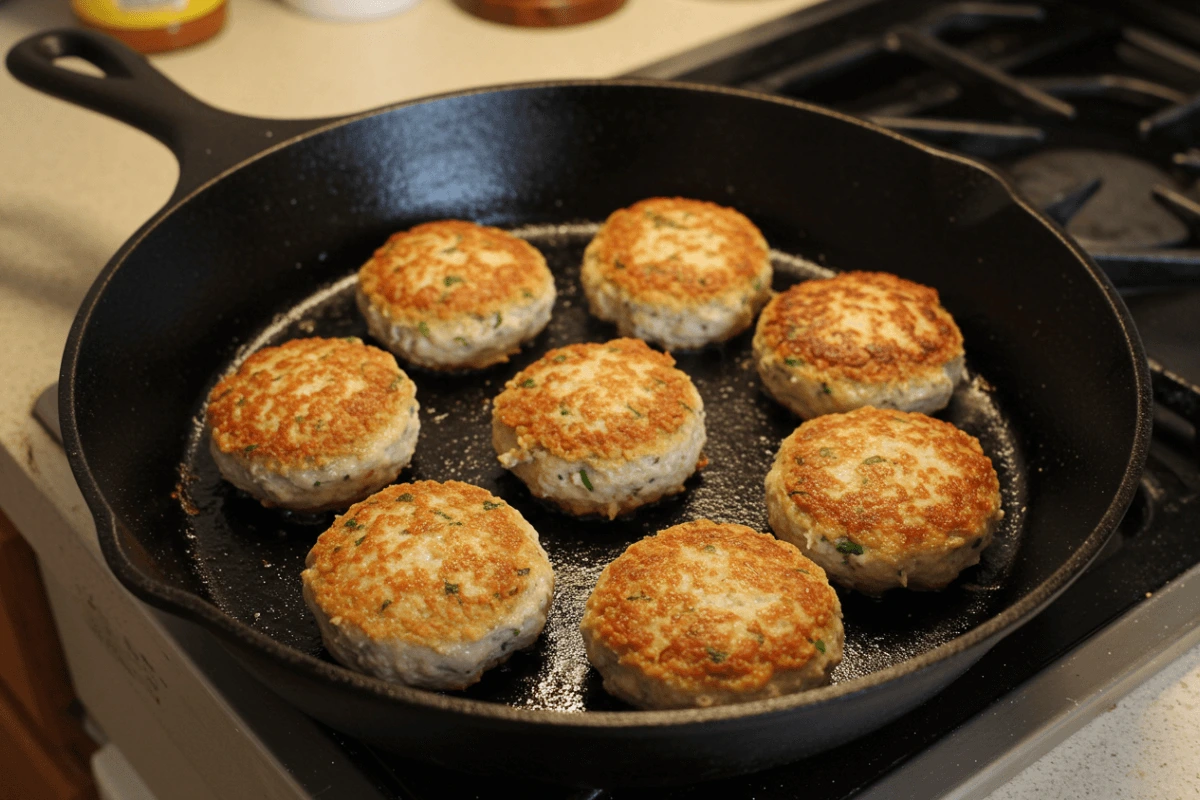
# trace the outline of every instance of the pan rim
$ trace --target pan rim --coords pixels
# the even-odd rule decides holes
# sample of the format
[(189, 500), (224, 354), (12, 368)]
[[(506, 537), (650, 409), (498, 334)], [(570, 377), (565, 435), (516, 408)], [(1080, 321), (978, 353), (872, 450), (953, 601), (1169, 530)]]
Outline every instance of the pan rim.
[[(493, 720), (567, 728), (665, 728), (731, 721), (817, 707), (927, 669), (956, 655), (1013, 632), (1061, 593), (1098, 554), (1133, 499), (1148, 453), (1153, 409), (1148, 363), (1132, 318), (1111, 282), (1090, 257), (1060, 227), (1024, 200), (1006, 178), (984, 163), (909, 138), (856, 117), (808, 103), (745, 90), (652, 79), (619, 78), (528, 82), (475, 88), (402, 101), (328, 121), (315, 121), (312, 129), (273, 144), (213, 176), (182, 196), (174, 197), (127, 240), (98, 275), (81, 304), (70, 331), (60, 373), (60, 405), (64, 444), (72, 470), (96, 522), (101, 550), (111, 570), (126, 587), (145, 602), (198, 623), (223, 638), (265, 654), (281, 666), (320, 681), (386, 701)], [(79, 369), (81, 345), (93, 313), (111, 278), (146, 237), (195, 197), (224, 178), (285, 147), (336, 128), (402, 108), (481, 94), (588, 87), (595, 88), (644, 88), (737, 96), (825, 116), (884, 135), (935, 158), (958, 162), (980, 173), (1002, 188), (1012, 202), (1044, 226), (1078, 260), (1107, 301), (1134, 360), (1137, 420), (1130, 455), (1114, 496), (1084, 542), (1060, 567), (1020, 600), (984, 622), (948, 642), (886, 668), (833, 685), (781, 697), (702, 709), (595, 711), (574, 712), (524, 708), (444, 694), (382, 681), (291, 648), (238, 621), (202, 597), (151, 578), (134, 564), (119, 543), (119, 518), (104, 497), (83, 449), (75, 412), (75, 378)]]

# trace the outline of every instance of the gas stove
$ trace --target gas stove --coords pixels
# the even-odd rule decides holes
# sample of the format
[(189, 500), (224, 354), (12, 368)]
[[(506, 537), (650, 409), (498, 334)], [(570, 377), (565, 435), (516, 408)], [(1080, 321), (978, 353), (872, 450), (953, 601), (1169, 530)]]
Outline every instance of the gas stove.
[[(1200, 345), (1200, 65), (1200, 13), (1158, 0), (996, 3), (913, 0), (833, 0), (639, 70), (634, 75), (732, 86), (819, 103), (992, 164), (1082, 243), (1123, 292), (1153, 362), (1157, 415), (1154, 441), (1139, 493), (1114, 538), (1087, 573), (1038, 617), (1000, 643), (960, 679), (925, 705), (875, 733), (820, 756), (754, 775), (669, 789), (580, 789), (529, 782), (519, 787), (520, 796), (538, 798), (792, 798), (859, 798), (981, 797), (1104, 708), (1155, 669), (1200, 640), (1200, 503)], [(325, 728), (264, 692), (206, 635), (179, 619), (158, 617), (261, 743), (309, 796), (350, 796), (369, 799), (495, 796), (495, 781), (408, 760)], [(58, 416), (48, 395), (39, 415), (51, 425)], [(1063, 701), (1062, 683), (1070, 682), (1070, 704)]]

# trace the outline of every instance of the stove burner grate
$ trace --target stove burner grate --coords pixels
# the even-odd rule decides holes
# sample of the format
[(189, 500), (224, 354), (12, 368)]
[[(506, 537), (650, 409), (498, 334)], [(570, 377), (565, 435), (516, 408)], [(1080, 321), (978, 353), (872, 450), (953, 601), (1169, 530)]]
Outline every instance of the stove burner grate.
[(896, 21), (830, 49), (721, 82), (827, 104), (889, 128), (971, 156), (1008, 163), (1017, 185), (1042, 209), (1071, 232), (1124, 291), (1200, 284), (1200, 35), (1200, 13), (1158, 2), (1084, 3), (1046, 1), (1039, 3), (964, 2), (934, 5), (914, 18)]

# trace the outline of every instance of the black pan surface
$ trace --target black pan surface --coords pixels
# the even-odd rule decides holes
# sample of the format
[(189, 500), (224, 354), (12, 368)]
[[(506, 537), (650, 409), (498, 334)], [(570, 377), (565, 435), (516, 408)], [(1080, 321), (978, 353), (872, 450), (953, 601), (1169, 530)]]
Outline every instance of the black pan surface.
[[(514, 504), (539, 532), (556, 573), (556, 596), (543, 637), (464, 693), (468, 697), (520, 707), (566, 711), (628, 709), (603, 691), (599, 674), (588, 666), (578, 625), (587, 598), (601, 570), (632, 542), (672, 525), (703, 517), (768, 530), (762, 485), (778, 445), (800, 421), (764, 394), (752, 362), (749, 331), (728, 343), (699, 352), (675, 354), (680, 368), (691, 376), (706, 403), (709, 467), (689, 482), (687, 492), (615, 521), (571, 518), (540, 503), (497, 462), (491, 442), (491, 400), (510, 377), (550, 348), (581, 341), (603, 341), (616, 335), (614, 327), (588, 315), (578, 276), (583, 251), (597, 225), (534, 226), (514, 231), (541, 249), (556, 277), (558, 298), (548, 330), (508, 364), (474, 374), (450, 376), (410, 368), (418, 387), (422, 428), (415, 459), (399, 480), (463, 480), (483, 487)], [(330, 525), (334, 514), (298, 516), (266, 508), (222, 480), (209, 453), (201, 397), (193, 413), (197, 422), (181, 470), (181, 500), (189, 509), (190, 564), (214, 604), (232, 617), (288, 647), (328, 660), (315, 622), (302, 600), (299, 575), (316, 536)], [(1024, 531), (1025, 485), (1021, 449), (985, 377), (973, 371), (941, 416), (981, 439), (1000, 476), (1005, 520), (980, 564), (943, 593), (894, 592), (879, 601), (842, 590), (847, 638), (843, 662), (834, 673), (835, 682), (862, 676), (947, 643), (1000, 611), (1004, 580)], [(265, 346), (304, 336), (360, 336), (371, 342), (354, 301), (354, 264), (345, 264), (348, 276), (277, 315), (276, 321), (239, 352), (239, 358)], [(830, 271), (804, 259), (775, 252), (775, 288), (781, 290), (801, 279), (827, 277)]]
[[(32, 85), (137, 125), (167, 143), (181, 160), (177, 194), (109, 263), (85, 299), (68, 342), (59, 386), (64, 442), (111, 569), (140, 598), (208, 627), (266, 685), (330, 725), (402, 752), (457, 767), (594, 785), (688, 781), (757, 769), (820, 751), (877, 728), (935, 693), (1065, 588), (1099, 551), (1132, 498), (1145, 456), (1151, 420), (1148, 371), (1133, 323), (1109, 282), (1082, 251), (987, 168), (827, 110), (743, 92), (655, 82), (589, 81), (510, 87), (424, 99), (333, 122), (261, 120), (227, 115), (188, 97), (131, 52), (96, 34), (62, 30), (30, 38), (9, 52), (9, 68)], [(706, 399), (711, 465), (678, 497), (614, 523), (578, 521), (541, 508), (491, 458), (485, 405), (507, 376), (552, 345), (614, 335), (583, 312), (574, 275), (589, 228), (615, 209), (655, 195), (694, 197), (736, 207), (756, 223), (776, 250), (777, 288), (821, 268), (882, 269), (935, 287), (964, 332), (972, 382), (959, 391), (944, 416), (979, 437), (1000, 472), (1007, 518), (998, 544), (949, 591), (924, 595), (892, 592), (880, 602), (846, 595), (847, 658), (830, 687), (764, 701), (698, 710), (649, 712), (624, 709), (606, 696), (581, 656), (575, 625), (583, 599), (600, 568), (630, 542), (667, 524), (701, 515), (765, 529), (761, 482), (780, 439), (797, 423), (759, 392), (746, 337), (679, 359)], [(441, 694), (390, 684), (343, 669), (325, 658), (298, 594), (300, 561), (324, 522), (269, 513), (219, 482), (197, 442), (202, 398), (219, 375), (257, 346), (297, 335), (364, 332), (349, 303), (347, 278), (391, 232), (437, 218), (459, 218), (519, 230), (546, 253), (559, 282), (560, 299), (551, 328), (513, 362), (467, 379), (414, 372), (422, 407), (422, 434), (410, 477), (469, 479), (511, 500), (541, 532), (560, 580), (551, 626), (538, 645), (464, 694)], [(91, 79), (53, 66), (64, 54), (85, 57), (109, 76)]]

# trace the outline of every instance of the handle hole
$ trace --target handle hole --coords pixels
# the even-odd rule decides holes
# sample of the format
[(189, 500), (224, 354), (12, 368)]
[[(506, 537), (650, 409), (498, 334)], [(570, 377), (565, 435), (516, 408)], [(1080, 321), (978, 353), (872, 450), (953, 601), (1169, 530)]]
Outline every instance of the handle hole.
[(81, 57), (80, 56), (60, 56), (53, 59), (54, 66), (71, 71), (92, 77), (101, 78), (107, 77), (107, 74), (95, 64)]

